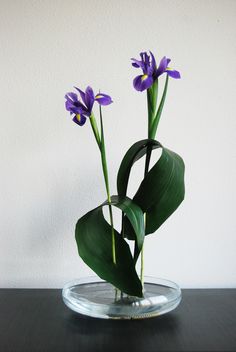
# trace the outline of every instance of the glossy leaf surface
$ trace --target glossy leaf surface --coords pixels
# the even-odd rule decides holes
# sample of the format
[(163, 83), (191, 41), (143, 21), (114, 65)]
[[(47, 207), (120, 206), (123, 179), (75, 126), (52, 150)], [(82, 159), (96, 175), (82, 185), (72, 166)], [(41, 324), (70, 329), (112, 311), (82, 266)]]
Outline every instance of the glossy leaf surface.
[[(113, 263), (112, 254), (112, 244), (111, 227), (104, 218), (102, 208), (109, 203), (106, 202), (84, 215), (77, 223), (75, 233), (79, 254), (85, 263), (101, 278), (109, 282), (122, 291), (130, 295), (142, 297), (142, 286), (135, 269), (135, 261), (131, 254), (128, 244), (116, 230), (114, 230), (115, 234), (116, 264)], [(120, 198), (115, 196), (111, 197), (112, 205), (116, 206), (124, 211), (133, 227), (134, 234), (138, 234), (139, 240), (139, 245), (142, 245), (144, 235), (143, 214), (139, 207), (134, 204), (131, 200), (125, 197)]]
[[(162, 153), (160, 158), (147, 174), (141, 183), (133, 199), (136, 204), (146, 213), (146, 235), (155, 232), (177, 208), (184, 198), (185, 189), (184, 184), (184, 163), (182, 159), (179, 155), (164, 147), (157, 141), (151, 139), (147, 139), (135, 143), (128, 151), (122, 161), (118, 174), (117, 182), (118, 194), (124, 196), (126, 195), (130, 173), (133, 165), (136, 161), (146, 154), (148, 149), (162, 148)], [(134, 234), (127, 218), (125, 218), (124, 227), (126, 236), (130, 239), (134, 239)]]

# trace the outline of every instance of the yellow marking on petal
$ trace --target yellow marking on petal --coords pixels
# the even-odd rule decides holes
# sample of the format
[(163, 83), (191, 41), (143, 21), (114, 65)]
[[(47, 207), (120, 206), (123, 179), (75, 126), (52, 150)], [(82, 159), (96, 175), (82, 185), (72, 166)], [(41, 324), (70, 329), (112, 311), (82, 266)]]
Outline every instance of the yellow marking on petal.
[(81, 115), (80, 114), (76, 114), (76, 118), (78, 121), (79, 123), (81, 119)]
[(99, 98), (103, 98), (103, 96), (101, 95), (96, 95), (95, 99), (96, 97), (96, 99)]
[(146, 74), (142, 76), (141, 79), (143, 81), (147, 79), (148, 77), (148, 75)]
[(166, 70), (169, 71), (173, 71), (173, 69), (169, 67), (167, 67)]

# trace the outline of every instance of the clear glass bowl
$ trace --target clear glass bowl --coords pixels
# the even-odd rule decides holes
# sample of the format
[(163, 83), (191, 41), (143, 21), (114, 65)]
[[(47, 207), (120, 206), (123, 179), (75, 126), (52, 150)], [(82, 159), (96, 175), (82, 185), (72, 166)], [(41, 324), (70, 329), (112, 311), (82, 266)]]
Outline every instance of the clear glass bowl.
[(75, 280), (65, 285), (62, 292), (63, 301), (69, 308), (76, 312), (87, 316), (106, 319), (140, 319), (158, 316), (166, 313), (176, 308), (181, 300), (181, 290), (178, 285), (171, 281), (157, 278), (149, 277), (144, 277), (144, 298), (140, 298), (126, 295), (117, 290), (111, 284), (104, 281), (98, 277), (94, 276)]

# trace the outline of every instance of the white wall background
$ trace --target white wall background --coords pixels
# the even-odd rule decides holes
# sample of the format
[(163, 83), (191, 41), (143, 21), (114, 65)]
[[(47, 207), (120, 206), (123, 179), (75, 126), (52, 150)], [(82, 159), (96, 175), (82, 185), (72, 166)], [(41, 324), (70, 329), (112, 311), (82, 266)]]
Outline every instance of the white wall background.
[(184, 287), (236, 287), (235, 178), (235, 154), (236, 30), (235, 22), (236, 1), (177, 0), (167, 1), (116, 0), (82, 1), (50, 0), (34, 1), (0, 0), (0, 115), (1, 119), (0, 138), (1, 168), (0, 176), (1, 188), (0, 287), (62, 287), (66, 281), (92, 273), (78, 257), (74, 234), (74, 225), (79, 217), (105, 200), (105, 193), (98, 152), (89, 124), (81, 128), (73, 123), (64, 108), (64, 95), (74, 84), (84, 88), (89, 84), (110, 94), (115, 103), (104, 110), (104, 114), (112, 194), (116, 192), (116, 174), (122, 157), (132, 143), (146, 137), (146, 95), (135, 91), (132, 86), (132, 80), (138, 71), (131, 67), (130, 57), (138, 57), (139, 51), (151, 49), (159, 60), (164, 54), (172, 58), (172, 66), (181, 71), (182, 79), (178, 81), (171, 80), (166, 104), (157, 137), (163, 144), (182, 155), (186, 164), (186, 199), (176, 213), (153, 235), (146, 240), (146, 274), (172, 279)]

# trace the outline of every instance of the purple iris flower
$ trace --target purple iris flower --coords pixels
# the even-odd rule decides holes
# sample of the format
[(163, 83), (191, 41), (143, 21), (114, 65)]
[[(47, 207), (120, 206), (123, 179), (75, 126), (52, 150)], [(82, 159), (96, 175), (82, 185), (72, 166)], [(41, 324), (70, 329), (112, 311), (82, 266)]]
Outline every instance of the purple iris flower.
[(79, 93), (82, 100), (82, 102), (79, 100), (77, 94), (76, 94), (72, 92), (66, 94), (65, 96), (66, 100), (65, 104), (66, 110), (70, 111), (70, 115), (74, 114), (73, 121), (79, 125), (82, 126), (86, 122), (86, 118), (91, 116), (94, 103), (96, 101), (101, 105), (108, 105), (112, 103), (112, 101), (111, 97), (106, 94), (100, 93), (94, 95), (93, 89), (92, 88), (88, 86), (84, 92), (78, 88), (76, 86), (75, 88)]
[(171, 77), (176, 79), (180, 78), (180, 73), (177, 71), (172, 69), (168, 66), (171, 60), (169, 58), (163, 57), (159, 65), (157, 69), (157, 67), (155, 58), (151, 51), (149, 56), (146, 52), (141, 52), (140, 54), (141, 60), (137, 60), (133, 58), (131, 60), (133, 61), (132, 64), (135, 68), (141, 68), (143, 72), (143, 74), (136, 77), (133, 82), (134, 88), (139, 91), (143, 91), (151, 87), (154, 82), (161, 74), (166, 73)]

